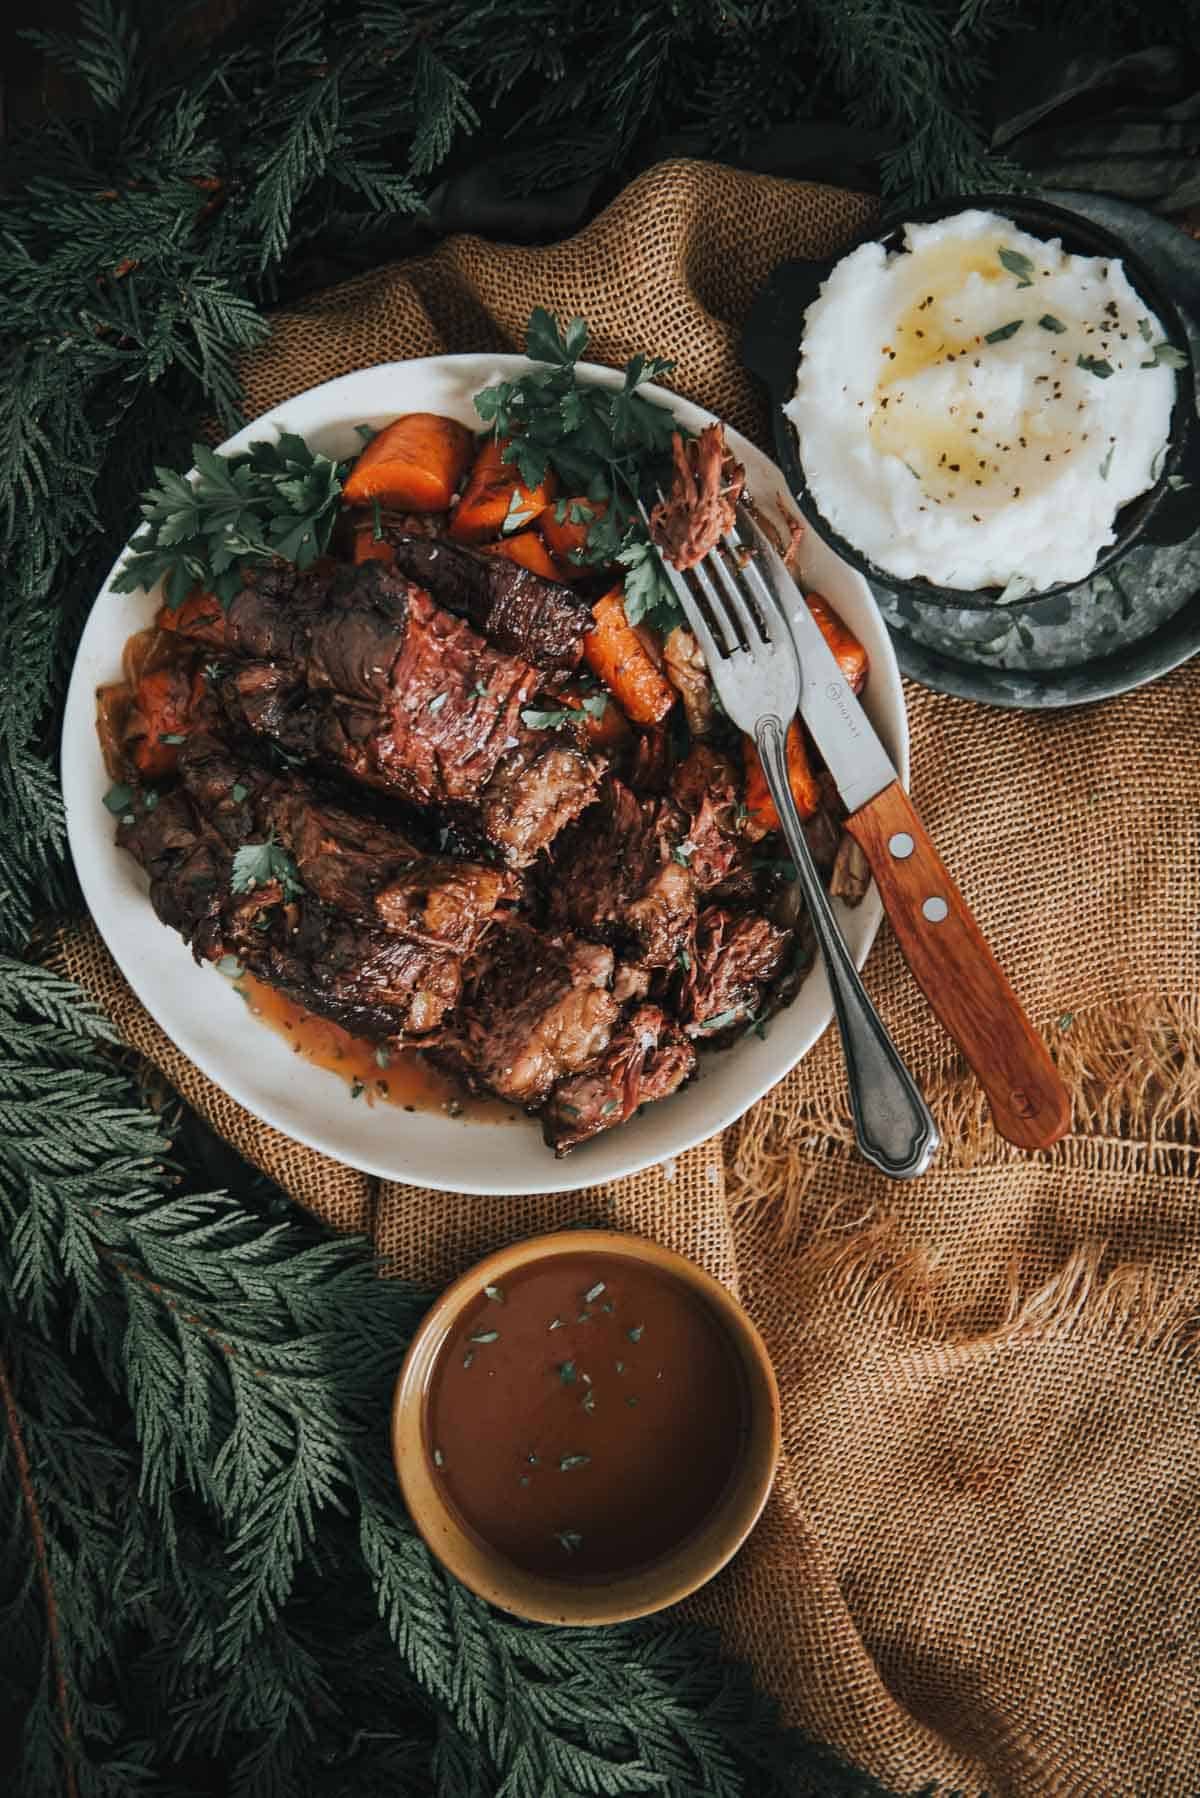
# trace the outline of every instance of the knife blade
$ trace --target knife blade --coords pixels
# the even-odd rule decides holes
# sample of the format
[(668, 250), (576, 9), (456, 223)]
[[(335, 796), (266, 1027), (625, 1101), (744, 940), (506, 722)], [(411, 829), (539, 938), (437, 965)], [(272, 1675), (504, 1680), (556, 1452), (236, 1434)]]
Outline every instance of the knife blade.
[(792, 629), (800, 665), (801, 681), (800, 712), (835, 782), (847, 811), (853, 813), (900, 777), (781, 557), (760, 529), (752, 534), (743, 532)]

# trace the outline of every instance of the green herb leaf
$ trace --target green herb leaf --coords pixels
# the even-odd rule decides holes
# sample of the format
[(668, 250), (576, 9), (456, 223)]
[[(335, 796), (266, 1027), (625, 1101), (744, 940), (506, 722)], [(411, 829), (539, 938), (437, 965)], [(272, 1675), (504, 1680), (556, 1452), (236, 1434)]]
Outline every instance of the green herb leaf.
[(112, 814), (120, 816), (128, 813), (134, 798), (134, 789), (125, 783), (114, 783), (104, 796), (102, 803)]
[(692, 856), (695, 852), (695, 845), (687, 839), (672, 849), (672, 858), (680, 865), (687, 867)]
[(356, 1100), (361, 1097), (365, 1089), (364, 1083), (360, 1079), (355, 1079), (352, 1083), (350, 1089), (350, 1096), (352, 1100)]
[(582, 701), (583, 710), (592, 717), (598, 719), (604, 716), (609, 703), (607, 694), (588, 694)]
[(380, 1045), (375, 1049), (374, 1058), (376, 1065), (385, 1070), (390, 1064), (391, 1057), (390, 1052), (386, 1045)]
[(700, 1027), (705, 1033), (717, 1032), (739, 1021), (743, 1015), (742, 1008), (734, 1007), (723, 1011), (708, 1019), (704, 1020)]
[(181, 744), (186, 740), (184, 733), (173, 732), (171, 733), (159, 733), (159, 742), (164, 744), (173, 745), (177, 745)]
[(1188, 358), (1185, 352), (1167, 342), (1163, 341), (1155, 345), (1150, 359), (1142, 362), (1139, 366), (1145, 368), (1164, 366), (1179, 370), (1187, 366)]
[(433, 1452), (433, 1458), (435, 1466), (439, 1468), (444, 1467), (444, 1456), (440, 1448), (435, 1448)]
[(231, 889), (236, 894), (245, 894), (276, 881), (281, 885), (285, 899), (290, 900), (301, 896), (304, 889), (294, 862), (289, 854), (275, 842), (273, 830), (265, 843), (247, 844), (238, 849), (233, 858)]
[(629, 1340), (636, 1343), (641, 1340), (644, 1330), (644, 1324), (639, 1324), (628, 1329), (626, 1333)]
[(1080, 354), (1076, 360), (1076, 366), (1102, 379), (1108, 379), (1114, 372), (1112, 366), (1106, 359)]
[(1100, 479), (1107, 480), (1111, 467), (1116, 445), (1114, 440), (1110, 444), (1107, 452), (1099, 468)]
[(632, 1408), (637, 1406), (639, 1402), (637, 1396), (627, 1396), (625, 1401), (627, 1406)]
[(612, 1099), (603, 1104), (601, 1116), (609, 1116), (615, 1113), (620, 1109), (620, 1103), (617, 1099)]
[(905, 459), (903, 464), (907, 470), (916, 480), (920, 481), (922, 478), (919, 472)]
[(562, 1385), (569, 1385), (575, 1383), (577, 1378), (576, 1364), (572, 1359), (558, 1365), (557, 1370)]
[(998, 343), (1011, 338), (1020, 330), (1024, 321), (1018, 318), (985, 334), (985, 342), (992, 344)]
[(1067, 326), (1055, 316), (1050, 314), (1045, 314), (1039, 318), (1038, 323), (1041, 328), (1056, 334), (1066, 333)]
[(584, 1295), (585, 1303), (591, 1304), (601, 1296), (606, 1290), (606, 1284), (603, 1280), (594, 1284)]
[(354, 428), (356, 434), (364, 446), (373, 440), (378, 434), (378, 428), (364, 423), (358, 423)]
[(1034, 265), (1030, 258), (1019, 251), (1004, 248), (999, 251), (999, 261), (1008, 272), (1019, 278), (1018, 283), (1021, 288), (1031, 286)]
[(555, 1538), (569, 1555), (576, 1552), (583, 1546), (583, 1536), (578, 1532), (570, 1530), (556, 1532)]
[(559, 1463), (560, 1471), (567, 1471), (590, 1464), (591, 1456), (585, 1453), (573, 1453), (562, 1456)]
[(1148, 344), (1153, 341), (1153, 330), (1148, 317), (1140, 317), (1137, 322), (1137, 328), (1143, 340)]
[(484, 1287), (484, 1294), (487, 1299), (492, 1302), (502, 1304), (505, 1302), (503, 1290), (499, 1285), (489, 1284)]
[(499, 1339), (499, 1330), (491, 1329), (473, 1333), (469, 1338), (471, 1343), (484, 1345), (493, 1343)]
[(565, 1327), (564, 1320), (556, 1316), (549, 1324), (548, 1329), (551, 1332), (557, 1329)]
[(581, 1408), (587, 1413), (591, 1414), (595, 1409), (596, 1404), (594, 1392), (590, 1386), (584, 1394), (581, 1403)]
[(240, 782), (235, 782), (231, 790), (231, 795), (235, 803), (241, 804), (247, 798), (248, 790), (244, 784)]
[(551, 708), (547, 709), (523, 708), (520, 714), (523, 723), (531, 729), (560, 729), (574, 721), (575, 717), (574, 708)]

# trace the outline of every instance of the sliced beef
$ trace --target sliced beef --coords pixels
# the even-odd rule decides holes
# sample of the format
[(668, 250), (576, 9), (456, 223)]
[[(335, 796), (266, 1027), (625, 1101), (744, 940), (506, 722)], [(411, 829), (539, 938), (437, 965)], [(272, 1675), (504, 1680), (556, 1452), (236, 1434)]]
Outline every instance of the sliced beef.
[(545, 671), (575, 669), (581, 661), (584, 635), (594, 627), (590, 604), (564, 584), (552, 581), (504, 558), (484, 556), (462, 546), (419, 535), (389, 535), (397, 569), (429, 591), (441, 606), (469, 620), (491, 644)]
[(459, 1010), (448, 1023), (447, 1038), (455, 1062), (476, 1085), (531, 1109), (540, 1105), (557, 1082), (594, 1062), (606, 1050), (619, 1008), (608, 989), (613, 969), (612, 950), (563, 935), (544, 935), (522, 924), (490, 937), (470, 973)]
[(500, 908), (507, 908), (521, 896), (518, 877), (480, 862), (426, 853), (395, 828), (364, 817), (335, 802), (306, 778), (291, 773), (285, 779), (262, 769), (214, 736), (195, 736), (180, 751), (181, 783), (199, 812), (233, 852), (242, 843), (274, 840), (291, 856), (305, 891), (326, 907), (408, 939), (462, 954), (472, 951)]
[(672, 630), (666, 639), (663, 649), (665, 671), (668, 679), (682, 699), (689, 731), (693, 738), (699, 739), (711, 734), (716, 722), (714, 695), (703, 652), (697, 639), (687, 627), (681, 625)]
[(520, 710), (538, 685), (531, 666), (490, 647), (477, 633), (388, 566), (370, 563), (321, 573), (266, 570), (233, 600), (227, 621), (227, 648), (250, 665), (230, 668), (220, 689), (226, 710), (237, 723), (274, 740), (288, 753), (319, 760), (357, 779), (421, 804), (472, 801), (489, 781), (501, 756), (517, 742)]
[(715, 1037), (758, 1018), (767, 986), (783, 971), (793, 933), (754, 913), (735, 914), (715, 905), (699, 914), (689, 965), (680, 982), (677, 1010), (688, 1036), (701, 1039)]
[(397, 1044), (407, 1040), (427, 1040), (460, 997), (462, 963), (459, 956), (358, 924), (312, 900), (295, 906), (296, 922), (255, 939), (256, 931), (238, 933), (235, 950), (248, 969), (311, 1011), (336, 1022), (355, 1035)]
[(695, 915), (694, 887), (685, 852), (686, 818), (669, 800), (639, 799), (618, 778), (606, 777), (600, 801), (555, 845), (550, 906), (552, 919), (575, 932), (634, 948), (636, 961), (651, 967), (669, 966), (690, 937)]
[(558, 1082), (542, 1114), (545, 1139), (560, 1156), (585, 1140), (629, 1119), (641, 1106), (671, 1095), (692, 1075), (696, 1062), (696, 1051), (673, 1020), (657, 1005), (638, 1005), (617, 1031), (596, 1067)]
[(604, 764), (557, 738), (557, 733), (523, 731), (513, 750), (501, 762), (478, 800), (478, 824), (485, 839), (497, 847), (511, 868), (528, 867), (542, 850), (549, 847), (562, 830), (590, 806), (596, 796)]

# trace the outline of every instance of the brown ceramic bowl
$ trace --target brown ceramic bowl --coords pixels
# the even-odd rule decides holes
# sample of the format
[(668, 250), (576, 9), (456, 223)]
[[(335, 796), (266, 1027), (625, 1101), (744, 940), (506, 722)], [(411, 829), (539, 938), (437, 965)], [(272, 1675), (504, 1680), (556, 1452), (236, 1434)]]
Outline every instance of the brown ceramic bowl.
[[(668, 1607), (703, 1585), (734, 1556), (759, 1518), (772, 1484), (780, 1449), (780, 1411), (776, 1381), (763, 1342), (747, 1315), (720, 1283), (690, 1261), (650, 1241), (616, 1232), (571, 1230), (526, 1240), (496, 1253), (471, 1268), (437, 1300), (418, 1327), (397, 1380), (392, 1411), (392, 1445), (397, 1476), (411, 1516), (429, 1548), (458, 1579), (484, 1599), (521, 1618), (564, 1625), (591, 1625), (629, 1620)], [(613, 1256), (643, 1264), (663, 1279), (679, 1282), (724, 1337), (739, 1376), (742, 1394), (741, 1445), (722, 1493), (698, 1527), (671, 1549), (633, 1570), (602, 1577), (575, 1578), (569, 1565), (553, 1577), (519, 1567), (469, 1527), (449, 1500), (434, 1463), (426, 1422), (430, 1391), (441, 1354), (486, 1286), (501, 1287), (519, 1271), (558, 1257)]]

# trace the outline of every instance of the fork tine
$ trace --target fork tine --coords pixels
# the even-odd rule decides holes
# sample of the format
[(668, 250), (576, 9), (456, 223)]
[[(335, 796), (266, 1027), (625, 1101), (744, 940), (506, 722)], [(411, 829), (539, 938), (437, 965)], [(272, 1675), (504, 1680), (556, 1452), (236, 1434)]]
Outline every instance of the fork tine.
[[(710, 574), (715, 573), (741, 629), (746, 646), (752, 651), (757, 642), (771, 644), (770, 613), (766, 613), (761, 620), (755, 613), (738, 582), (737, 575), (715, 544), (704, 559), (703, 565)], [(736, 548), (731, 546), (731, 555), (736, 555)]]
[(741, 646), (737, 616), (730, 616), (729, 608), (723, 605), (721, 598), (708, 573), (706, 558), (692, 565), (692, 572), (707, 602), (714, 624), (714, 631), (719, 631), (728, 645), (726, 653), (731, 654)]
[[(769, 629), (769, 621), (772, 617), (781, 619), (790, 633), (790, 626), (784, 606), (776, 593), (772, 584), (765, 579), (755, 554), (751, 553), (742, 567), (742, 572), (755, 598), (763, 609), (764, 621)], [(750, 515), (745, 513), (755, 540), (746, 546), (734, 526), (725, 536), (725, 541), (735, 555), (744, 548), (749, 548), (753, 552), (761, 547), (759, 540), (761, 534)]]
[[(726, 651), (718, 644), (702, 610), (691, 591), (682, 573), (664, 557), (655, 545), (654, 550), (693, 633), (699, 641), (710, 666), (726, 657)], [(638, 508), (649, 532), (649, 520), (644, 506), (639, 499)]]

